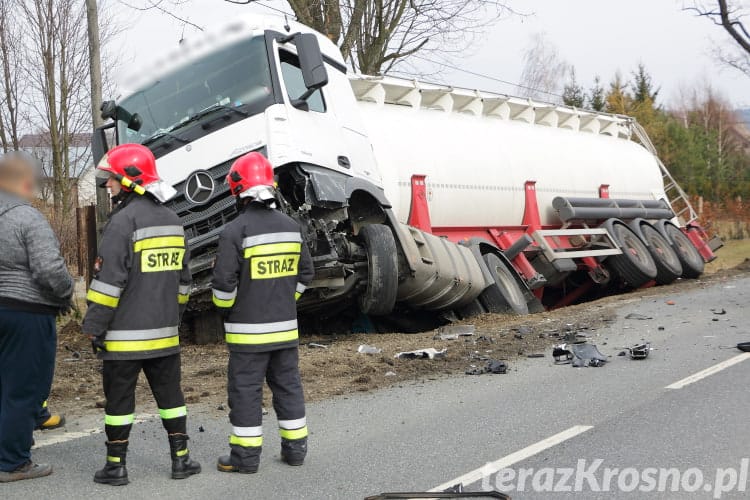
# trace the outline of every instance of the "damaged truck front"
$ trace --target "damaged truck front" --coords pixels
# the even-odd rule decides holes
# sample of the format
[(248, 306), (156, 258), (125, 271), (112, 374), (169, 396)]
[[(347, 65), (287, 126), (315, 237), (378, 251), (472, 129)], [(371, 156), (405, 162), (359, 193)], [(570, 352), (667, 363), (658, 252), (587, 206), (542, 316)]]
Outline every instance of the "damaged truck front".
[[(316, 278), (299, 303), (300, 314), (312, 321), (329, 321), (343, 311), (357, 310), (370, 315), (389, 315), (398, 300), (413, 307), (434, 309), (457, 308), (473, 301), (485, 286), (485, 278), (472, 251), (398, 223), (385, 194), (371, 144), (362, 123), (341, 55), (330, 41), (306, 27), (277, 18), (255, 17), (234, 23), (191, 44), (187, 42), (125, 85), (121, 98), (104, 104), (102, 114), (113, 122), (95, 131), (93, 147), (97, 161), (112, 143), (141, 143), (153, 150), (161, 176), (176, 188), (178, 195), (167, 204), (182, 218), (191, 251), (191, 269), (194, 281), (189, 310), (196, 335), (209, 340), (221, 331), (221, 323), (211, 308), (210, 281), (217, 240), (222, 227), (236, 216), (236, 205), (224, 180), (233, 161), (249, 151), (259, 151), (268, 156), (276, 170), (280, 208), (300, 222), (315, 264)], [(427, 261), (418, 248), (428, 241), (436, 246), (438, 260)], [(428, 273), (437, 277), (424, 280)]]

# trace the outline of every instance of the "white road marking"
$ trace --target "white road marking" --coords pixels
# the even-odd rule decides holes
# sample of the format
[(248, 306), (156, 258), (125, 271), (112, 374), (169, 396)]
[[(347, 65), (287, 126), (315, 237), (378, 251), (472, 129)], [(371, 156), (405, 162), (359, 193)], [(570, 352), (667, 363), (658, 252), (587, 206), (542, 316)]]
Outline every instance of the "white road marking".
[[(103, 424), (101, 427), (88, 429), (81, 431), (68, 432), (50, 431), (44, 431), (35, 435), (36, 443), (32, 449), (37, 449), (43, 447), (66, 442), (104, 432)], [(150, 413), (137, 416), (134, 420), (134, 424), (145, 422), (153, 419), (158, 416)]]
[(480, 480), (514, 464), (561, 443), (593, 428), (593, 426), (577, 425), (513, 453), (481, 467), (440, 485), (428, 491), (431, 492), (441, 492), (448, 488), (460, 483), (466, 486)]
[(686, 386), (716, 373), (750, 358), (750, 353), (743, 353), (694, 374), (678, 381), (667, 386), (666, 389), (680, 389)]

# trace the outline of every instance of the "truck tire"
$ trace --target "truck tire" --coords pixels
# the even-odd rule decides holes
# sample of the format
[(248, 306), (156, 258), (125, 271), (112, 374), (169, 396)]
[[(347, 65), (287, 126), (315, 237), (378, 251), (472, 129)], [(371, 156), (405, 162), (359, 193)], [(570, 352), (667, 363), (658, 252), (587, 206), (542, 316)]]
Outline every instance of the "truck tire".
[(637, 288), (656, 278), (657, 274), (657, 267), (648, 249), (635, 233), (622, 222), (615, 222), (610, 226), (613, 239), (619, 245), (623, 252), (619, 255), (612, 255), (605, 261), (608, 265), (626, 286)]
[(495, 282), (483, 291), (479, 296), (479, 300), (487, 311), (493, 313), (512, 313), (520, 315), (527, 315), (529, 311), (526, 299), (523, 292), (511, 272), (497, 255), (493, 253), (489, 253), (482, 256)]
[(371, 224), (363, 227), (359, 232), (367, 254), (367, 285), (365, 291), (360, 295), (358, 300), (361, 311), (365, 314), (379, 316), (391, 313), (396, 301), (398, 285), (398, 268), (396, 243), (391, 229), (387, 226), (380, 224)]
[(466, 319), (483, 314), (487, 312), (482, 304), (478, 298), (456, 310), (461, 319)]
[(647, 224), (642, 224), (640, 228), (644, 238), (648, 244), (648, 248), (655, 263), (657, 270), (656, 282), (662, 285), (669, 284), (673, 282), (681, 276), (683, 272), (683, 268), (676, 252), (665, 238), (653, 227)]
[(689, 239), (679, 228), (672, 224), (668, 223), (663, 226), (667, 239), (671, 241), (671, 246), (677, 255), (682, 266), (682, 277), (690, 279), (698, 278), (704, 272), (704, 260), (698, 251)]

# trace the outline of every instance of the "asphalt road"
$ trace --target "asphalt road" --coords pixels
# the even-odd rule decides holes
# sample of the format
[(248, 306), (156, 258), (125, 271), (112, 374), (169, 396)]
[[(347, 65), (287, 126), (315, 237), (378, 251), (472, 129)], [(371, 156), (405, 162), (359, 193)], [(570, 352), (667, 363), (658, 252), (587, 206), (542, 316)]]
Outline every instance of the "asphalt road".
[[(745, 381), (750, 377), (750, 363), (732, 346), (750, 338), (750, 277), (713, 284), (675, 295), (642, 298), (632, 295), (623, 300), (617, 319), (590, 339), (613, 358), (602, 368), (576, 368), (554, 365), (550, 357), (520, 360), (507, 375), (462, 376), (410, 384), (370, 394), (342, 397), (308, 406), (310, 451), (306, 465), (293, 469), (280, 463), (273, 411), (266, 419), (265, 449), (260, 472), (252, 476), (221, 474), (214, 469), (216, 457), (227, 450), (228, 422), (214, 411), (189, 416), (192, 455), (204, 464), (203, 474), (177, 482), (168, 478), (168, 449), (159, 421), (148, 420), (135, 426), (128, 463), (131, 485), (117, 488), (95, 485), (90, 476), (104, 461), (103, 436), (56, 431), (37, 436), (40, 446), (33, 454), (37, 461), (53, 463), (56, 472), (48, 478), (0, 485), (0, 499), (148, 498), (356, 499), (384, 491), (423, 491), (457, 482), (463, 475), (469, 490), (511, 485), (513, 499), (560, 498), (592, 499), (611, 498), (713, 498), (718, 485), (728, 490), (732, 471), (721, 471), (716, 478), (716, 468), (736, 468), (735, 484), (747, 481), (742, 459), (750, 457), (750, 433), (746, 432), (750, 408)], [(666, 476), (664, 491), (649, 490), (649, 468), (677, 469), (677, 491), (669, 491), (673, 476)], [(655, 348), (647, 360), (633, 361), (616, 353), (644, 338)], [(576, 486), (574, 477), (563, 485), (564, 469), (580, 467), (592, 474), (580, 476), (581, 492), (544, 491)], [(720, 498), (748, 498), (748, 494), (735, 487)], [(610, 468), (610, 489), (603, 493), (603, 469)], [(648, 320), (624, 319), (631, 311), (655, 318)], [(709, 372), (677, 385), (673, 384), (713, 366)], [(715, 315), (711, 309), (726, 309), (725, 315)], [(696, 483), (696, 467), (705, 481)], [(551, 485), (546, 468), (554, 475)], [(484, 466), (485, 478), (476, 470)], [(520, 486), (520, 474), (528, 475)]]

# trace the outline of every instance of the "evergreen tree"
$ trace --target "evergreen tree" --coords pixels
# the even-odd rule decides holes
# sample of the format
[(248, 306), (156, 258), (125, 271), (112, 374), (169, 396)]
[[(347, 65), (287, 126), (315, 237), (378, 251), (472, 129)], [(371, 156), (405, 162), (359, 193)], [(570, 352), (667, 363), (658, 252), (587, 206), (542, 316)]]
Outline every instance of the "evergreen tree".
[(605, 108), (607, 112), (618, 114), (628, 114), (632, 107), (633, 98), (628, 92), (626, 83), (623, 80), (621, 73), (617, 72), (614, 78), (606, 95), (605, 100), (606, 104)]
[(570, 75), (568, 82), (565, 84), (562, 95), (562, 100), (565, 105), (581, 108), (585, 105), (585, 93), (583, 87), (577, 83), (575, 68), (571, 66), (569, 75)]
[(655, 89), (653, 84), (651, 75), (647, 72), (643, 63), (639, 63), (637, 71), (633, 73), (633, 82), (631, 86), (633, 93), (633, 99), (638, 103), (644, 103), (649, 101), (654, 104), (660, 90), (659, 87)]
[(604, 89), (601, 85), (601, 81), (598, 75), (594, 79), (594, 84), (589, 91), (588, 98), (587, 96), (589, 107), (596, 111), (604, 111), (606, 106), (605, 96)]

